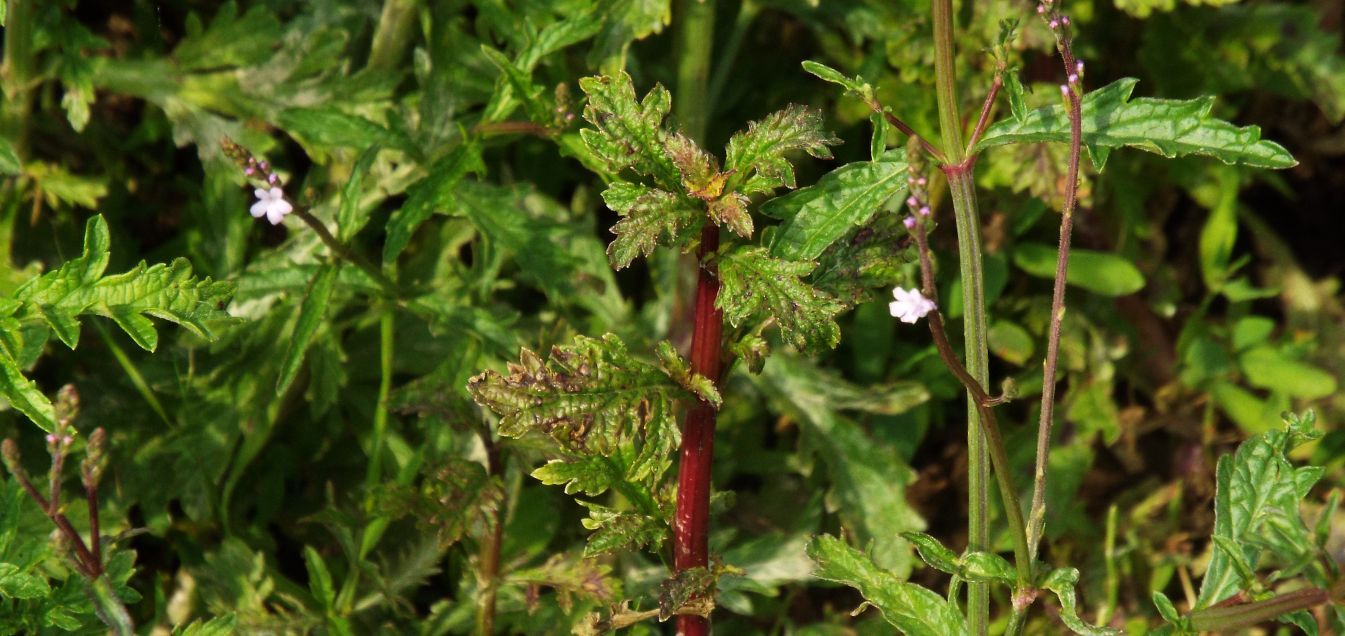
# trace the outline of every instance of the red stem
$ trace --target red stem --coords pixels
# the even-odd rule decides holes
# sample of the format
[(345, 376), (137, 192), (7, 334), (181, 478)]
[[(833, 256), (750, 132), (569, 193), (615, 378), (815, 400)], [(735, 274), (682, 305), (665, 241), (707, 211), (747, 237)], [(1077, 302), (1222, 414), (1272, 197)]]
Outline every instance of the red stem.
[[(709, 501), (710, 497), (716, 411), (708, 402), (698, 401), (688, 409), (683, 431), (680, 455), (676, 512), (674, 526), (674, 566), (676, 571), (708, 566)], [(719, 249), (719, 228), (707, 222), (702, 232), (698, 255), (701, 266), (698, 277), (695, 305), (695, 315), (690, 356), (692, 371), (715, 381), (719, 381), (721, 344), (723, 322), (722, 314), (715, 306), (720, 286), (714, 266), (705, 264), (705, 257)], [(688, 636), (702, 636), (709, 633), (709, 619), (698, 616), (678, 615), (677, 634)]]

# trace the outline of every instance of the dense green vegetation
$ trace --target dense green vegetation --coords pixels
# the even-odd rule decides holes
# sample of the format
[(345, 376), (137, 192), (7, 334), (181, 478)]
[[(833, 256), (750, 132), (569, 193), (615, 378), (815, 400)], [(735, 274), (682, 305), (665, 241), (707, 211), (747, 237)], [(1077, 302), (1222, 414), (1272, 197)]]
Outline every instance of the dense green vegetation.
[(905, 634), (1345, 633), (1345, 427), (1345, 322), (1338, 243), (1345, 85), (1341, 3), (1215, 0), (880, 1), (876, 0), (322, 0), (287, 2), (4, 0), (0, 78), (0, 366), (0, 633), (634, 633)]

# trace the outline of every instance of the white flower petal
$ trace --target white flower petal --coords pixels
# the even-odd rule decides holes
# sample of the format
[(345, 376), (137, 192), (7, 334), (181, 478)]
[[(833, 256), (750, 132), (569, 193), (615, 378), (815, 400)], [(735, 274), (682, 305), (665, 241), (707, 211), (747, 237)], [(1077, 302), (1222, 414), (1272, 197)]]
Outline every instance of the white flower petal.
[(267, 198), (267, 194), (266, 190), (260, 188), (254, 189), (254, 195), (261, 201), (265, 201)]
[(272, 200), (283, 200), (284, 194), (282, 188), (276, 186), (271, 188), (268, 194)]
[(264, 200), (260, 200), (253, 204), (250, 209), (251, 216), (255, 218), (259, 218), (267, 213), (268, 203)]
[(281, 215), (286, 215), (293, 211), (293, 206), (287, 201), (282, 198), (276, 200), (271, 203), (271, 210), (279, 210)]
[(266, 215), (271, 224), (276, 225), (280, 224), (283, 220), (287, 211), (274, 204), (271, 204), (267, 210)]

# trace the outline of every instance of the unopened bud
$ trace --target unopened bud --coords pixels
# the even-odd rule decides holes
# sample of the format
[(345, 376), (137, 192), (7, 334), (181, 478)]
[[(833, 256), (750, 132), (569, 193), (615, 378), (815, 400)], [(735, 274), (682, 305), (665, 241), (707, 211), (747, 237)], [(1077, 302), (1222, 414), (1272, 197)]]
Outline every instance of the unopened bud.
[(90, 436), (86, 445), (86, 456), (81, 465), (82, 480), (86, 489), (96, 489), (101, 479), (105, 466), (104, 458), (107, 438), (105, 430), (101, 427), (94, 430)]
[(914, 208), (919, 207), (919, 201), (916, 197), (912, 195), (907, 198), (906, 203), (909, 207)]
[(916, 225), (916, 221), (915, 217), (906, 217), (903, 221), (904, 226), (908, 229), (914, 229), (915, 225)]
[(54, 405), (58, 426), (57, 431), (60, 432), (69, 427), (74, 418), (78, 415), (80, 404), (78, 391), (73, 384), (65, 384), (59, 391)]
[(923, 206), (919, 208), (918, 212), (920, 216), (927, 217), (931, 215), (931, 210), (929, 206)]

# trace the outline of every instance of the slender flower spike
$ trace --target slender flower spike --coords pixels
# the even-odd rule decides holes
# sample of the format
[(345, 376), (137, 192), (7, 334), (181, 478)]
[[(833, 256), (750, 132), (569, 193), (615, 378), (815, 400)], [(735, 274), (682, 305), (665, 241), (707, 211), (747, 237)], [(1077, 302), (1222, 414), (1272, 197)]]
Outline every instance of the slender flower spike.
[(260, 188), (254, 190), (258, 200), (250, 209), (251, 215), (255, 218), (259, 218), (264, 215), (271, 224), (277, 225), (293, 210), (293, 206), (285, 200), (283, 190), (279, 187), (271, 187), (268, 191)]
[(922, 295), (919, 290), (915, 289), (908, 290), (898, 287), (893, 289), (894, 302), (888, 303), (891, 315), (908, 324), (913, 324), (930, 312), (935, 309), (935, 304), (930, 300)]

